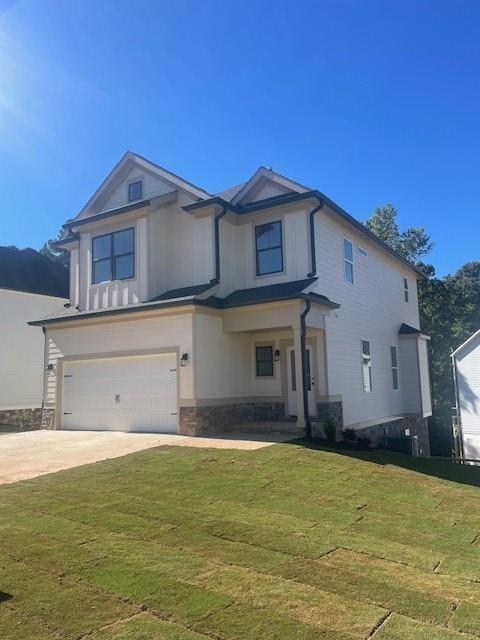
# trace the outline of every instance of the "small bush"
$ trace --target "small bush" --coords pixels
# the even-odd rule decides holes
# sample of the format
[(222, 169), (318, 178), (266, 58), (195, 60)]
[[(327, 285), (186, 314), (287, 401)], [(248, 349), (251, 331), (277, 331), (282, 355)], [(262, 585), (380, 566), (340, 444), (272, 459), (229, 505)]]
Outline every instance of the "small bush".
[(19, 427), (21, 431), (30, 431), (33, 427), (33, 413), (30, 409), (26, 409), (20, 412), (17, 422)]
[(329, 418), (323, 425), (325, 436), (328, 442), (332, 443), (336, 441), (336, 433), (337, 427), (336, 422), (333, 418)]
[(355, 442), (357, 439), (357, 435), (355, 430), (351, 428), (346, 428), (342, 430), (342, 439), (347, 442)]
[(371, 443), (370, 439), (366, 436), (361, 436), (357, 438), (357, 444), (360, 449), (368, 450), (370, 448), (371, 444)]

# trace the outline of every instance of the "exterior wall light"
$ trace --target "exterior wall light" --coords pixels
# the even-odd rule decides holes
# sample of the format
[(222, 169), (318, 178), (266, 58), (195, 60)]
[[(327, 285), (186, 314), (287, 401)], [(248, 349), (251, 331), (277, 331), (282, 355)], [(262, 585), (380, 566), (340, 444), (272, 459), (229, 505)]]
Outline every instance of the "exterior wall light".
[(182, 367), (186, 367), (188, 360), (189, 357), (187, 353), (183, 353), (180, 359), (180, 366)]
[(278, 349), (277, 348), (274, 352), (274, 361), (277, 362), (280, 360), (280, 350)]

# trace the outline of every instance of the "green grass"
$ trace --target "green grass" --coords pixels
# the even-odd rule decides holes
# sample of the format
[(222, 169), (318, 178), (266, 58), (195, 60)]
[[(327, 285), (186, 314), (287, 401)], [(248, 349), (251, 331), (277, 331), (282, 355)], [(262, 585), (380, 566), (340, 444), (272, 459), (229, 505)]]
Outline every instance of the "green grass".
[(347, 453), (306, 447), (292, 442), (253, 452), (162, 447), (0, 488), (0, 640), (281, 640), (289, 638), (303, 640), (471, 640), (480, 638), (480, 468), (456, 466), (442, 461), (414, 459), (384, 452)]

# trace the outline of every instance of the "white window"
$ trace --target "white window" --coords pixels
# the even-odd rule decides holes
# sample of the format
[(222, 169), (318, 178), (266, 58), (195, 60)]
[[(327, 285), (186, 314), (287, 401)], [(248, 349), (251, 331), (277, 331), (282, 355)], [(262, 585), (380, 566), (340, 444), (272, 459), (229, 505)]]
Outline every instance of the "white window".
[(143, 193), (143, 183), (141, 179), (137, 181), (133, 182), (128, 185), (128, 201), (130, 202), (142, 199)]
[(371, 361), (370, 342), (363, 339), (361, 343), (362, 347), (362, 366), (363, 384), (363, 388), (364, 392), (368, 393), (372, 392), (372, 378)]
[(354, 275), (353, 252), (353, 243), (344, 237), (343, 243), (344, 251), (344, 273), (345, 281), (349, 283), (353, 284), (354, 280)]
[(404, 295), (405, 302), (408, 302), (409, 300), (409, 292), (408, 279), (405, 277), (403, 277), (403, 281)]
[(398, 368), (397, 348), (395, 346), (391, 346), (390, 349), (391, 362), (392, 374), (392, 381), (393, 389), (397, 391), (399, 387)]

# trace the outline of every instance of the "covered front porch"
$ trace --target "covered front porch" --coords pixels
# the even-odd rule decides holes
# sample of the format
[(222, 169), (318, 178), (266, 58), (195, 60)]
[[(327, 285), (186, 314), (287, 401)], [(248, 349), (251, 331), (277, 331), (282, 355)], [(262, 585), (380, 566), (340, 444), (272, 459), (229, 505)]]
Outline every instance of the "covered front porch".
[(326, 317), (339, 306), (316, 294), (301, 294), (284, 300), (276, 300), (259, 303), (241, 303), (231, 308), (217, 309), (201, 306), (197, 307), (193, 316), (193, 398), (179, 401), (179, 433), (186, 435), (206, 435), (228, 431), (242, 431), (257, 426), (262, 433), (269, 428), (266, 423), (276, 423), (270, 428), (271, 432), (288, 430), (310, 434), (312, 422), (323, 422), (328, 418), (332, 400), (328, 394), (328, 374), (326, 346)]

